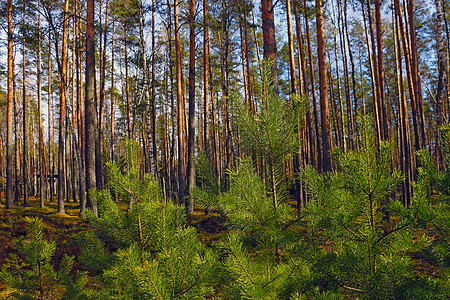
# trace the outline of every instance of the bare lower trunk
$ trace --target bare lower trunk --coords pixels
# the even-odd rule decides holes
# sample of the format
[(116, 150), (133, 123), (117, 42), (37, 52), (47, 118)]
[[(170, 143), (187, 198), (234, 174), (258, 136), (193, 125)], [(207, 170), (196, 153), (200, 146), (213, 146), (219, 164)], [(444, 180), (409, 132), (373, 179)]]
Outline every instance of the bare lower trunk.
[(12, 0), (8, 0), (7, 4), (8, 16), (8, 67), (7, 90), (7, 122), (6, 159), (7, 166), (6, 167), (6, 208), (8, 209), (12, 208), (14, 202), (13, 199), (13, 150), (12, 134), (13, 122), (12, 118), (13, 94), (13, 66), (14, 62), (13, 49), (13, 42), (12, 19)]
[(181, 49), (180, 33), (179, 32), (178, 0), (175, 0), (174, 5), (174, 15), (175, 37), (176, 79), (176, 83), (177, 87), (176, 91), (177, 99), (177, 121), (178, 151), (178, 190), (179, 204), (184, 203), (185, 191), (185, 164), (184, 149), (185, 145), (184, 140), (184, 108), (183, 101), (184, 101), (182, 85), (182, 72)]
[(188, 150), (187, 173), (188, 181), (189, 197), (185, 203), (185, 207), (188, 217), (192, 216), (194, 211), (194, 199), (192, 193), (195, 187), (195, 150), (194, 146), (195, 140), (195, 0), (189, 0), (189, 15), (190, 37), (189, 60), (190, 60), (189, 69), (189, 106), (188, 141)]
[(322, 139), (323, 171), (327, 172), (332, 170), (331, 157), (331, 132), (329, 120), (329, 108), (327, 75), (325, 53), (325, 38), (323, 12), (323, 4), (321, 0), (316, 0), (316, 16), (317, 38), (317, 43), (319, 67), (320, 104), (321, 110)]
[(97, 208), (92, 198), (92, 188), (96, 187), (95, 155), (95, 146), (97, 135), (97, 115), (95, 105), (95, 59), (94, 36), (94, 0), (89, 0), (87, 3), (87, 16), (86, 39), (86, 63), (85, 98), (85, 166), (86, 176), (87, 206), (97, 215)]

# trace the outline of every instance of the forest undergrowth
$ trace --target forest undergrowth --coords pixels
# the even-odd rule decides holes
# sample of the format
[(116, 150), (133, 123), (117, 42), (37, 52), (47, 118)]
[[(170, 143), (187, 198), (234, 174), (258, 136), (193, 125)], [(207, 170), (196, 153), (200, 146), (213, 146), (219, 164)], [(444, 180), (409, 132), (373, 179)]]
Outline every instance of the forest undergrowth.
[[(56, 250), (51, 260), (51, 264), (58, 270), (64, 253), (75, 257), (73, 268), (70, 273), (74, 276), (77, 272), (89, 270), (78, 260), (82, 249), (76, 242), (76, 235), (94, 230), (93, 226), (84, 219), (79, 217), (79, 204), (75, 202), (68, 202), (66, 208), (66, 214), (57, 214), (57, 201), (47, 203), (45, 209), (39, 208), (39, 199), (30, 196), (29, 206), (25, 207), (17, 206), (9, 210), (4, 210), (4, 203), (0, 204), (0, 265), (4, 266), (14, 258), (24, 259), (23, 255), (18, 252), (16, 243), (19, 238), (26, 236), (29, 223), (26, 218), (38, 218), (42, 221), (45, 240), (52, 240), (56, 242)], [(215, 211), (207, 215), (202, 207), (196, 207), (194, 214), (189, 225), (196, 229), (200, 241), (209, 248), (226, 239), (230, 228), (227, 224), (227, 218)], [(435, 253), (429, 248), (407, 253), (411, 260), (415, 276), (423, 278), (444, 279), (449, 275), (442, 272), (449, 272), (442, 267), (442, 262), (437, 259)], [(425, 236), (433, 243), (442, 239), (442, 235), (430, 226), (414, 229), (414, 240), (418, 241)], [(4, 282), (0, 281), (0, 299), (15, 299), (14, 289), (5, 285)], [(89, 271), (86, 287), (95, 290), (101, 289), (98, 279), (99, 275)], [(336, 245), (333, 240), (324, 238), (318, 246), (330, 254), (336, 251)], [(47, 299), (62, 299), (66, 288), (62, 285), (57, 285)], [(295, 224), (291, 229), (306, 239), (309, 232), (304, 224)], [(224, 295), (217, 289), (214, 295), (210, 295), (208, 299), (221, 299)], [(433, 203), (439, 198), (437, 192), (430, 195)], [(291, 209), (295, 209), (296, 202), (292, 198), (289, 202)], [(344, 297), (348, 299), (354, 299), (350, 292)], [(251, 254), (254, 258), (259, 255), (258, 250)], [(126, 205), (122, 202), (121, 209), (126, 210)], [(113, 245), (110, 249), (111, 253), (115, 250)]]

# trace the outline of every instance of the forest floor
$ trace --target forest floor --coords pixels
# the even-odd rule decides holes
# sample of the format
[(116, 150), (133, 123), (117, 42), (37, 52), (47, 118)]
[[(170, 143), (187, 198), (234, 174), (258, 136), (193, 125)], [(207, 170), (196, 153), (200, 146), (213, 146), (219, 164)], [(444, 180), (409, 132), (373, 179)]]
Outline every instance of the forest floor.
[[(37, 217), (43, 220), (45, 239), (56, 241), (57, 245), (56, 251), (51, 263), (58, 269), (61, 259), (64, 254), (77, 257), (80, 253), (80, 249), (75, 242), (75, 236), (79, 233), (94, 229), (86, 221), (79, 217), (79, 203), (73, 202), (65, 203), (65, 214), (57, 213), (57, 201), (56, 196), (53, 202), (46, 202), (44, 208), (39, 208), (39, 198), (29, 197), (29, 201), (28, 206), (19, 205), (9, 210), (5, 209), (4, 200), (0, 204), (0, 269), (10, 256), (17, 253), (15, 246), (15, 241), (19, 238), (27, 233), (27, 217)], [(211, 246), (213, 242), (220, 240), (227, 232), (226, 219), (215, 212), (205, 216), (204, 210), (196, 209), (193, 217), (190, 222), (191, 226), (196, 227), (200, 238), (207, 246)], [(418, 276), (435, 277), (440, 277), (441, 275), (439, 264), (431, 259), (425, 252), (409, 253), (412, 259), (415, 271)], [(416, 232), (417, 237), (425, 234), (434, 238), (434, 232), (424, 229)], [(83, 266), (75, 259), (74, 272), (78, 270), (84, 270)], [(0, 281), (0, 299), (5, 289), (5, 285)], [(0, 199), (5, 200), (4, 195), (2, 194)]]
[[(75, 236), (80, 233), (86, 231), (93, 230), (93, 227), (84, 220), (79, 217), (79, 203), (75, 202), (65, 202), (65, 213), (61, 214), (57, 212), (57, 199), (55, 197), (53, 202), (45, 202), (45, 207), (40, 209), (39, 202), (39, 198), (33, 197), (29, 197), (28, 205), (24, 207), (22, 202), (9, 210), (5, 209), (4, 198), (4, 193), (2, 193), (0, 199), (0, 242), (0, 269), (10, 256), (18, 253), (15, 247), (15, 241), (27, 233), (27, 223), (26, 218), (38, 217), (42, 220), (44, 228), (44, 234), (46, 239), (56, 241), (57, 245), (56, 251), (51, 263), (59, 270), (59, 264), (64, 254), (77, 257), (81, 252), (75, 241)], [(212, 242), (219, 240), (227, 231), (225, 224), (225, 218), (215, 213), (206, 216), (203, 210), (196, 209), (193, 217), (190, 222), (192, 226), (196, 227), (200, 238), (207, 246), (211, 246)], [(84, 270), (83, 266), (75, 259), (73, 271)], [(0, 281), (0, 300), (2, 297), (2, 293), (5, 289), (5, 285)]]

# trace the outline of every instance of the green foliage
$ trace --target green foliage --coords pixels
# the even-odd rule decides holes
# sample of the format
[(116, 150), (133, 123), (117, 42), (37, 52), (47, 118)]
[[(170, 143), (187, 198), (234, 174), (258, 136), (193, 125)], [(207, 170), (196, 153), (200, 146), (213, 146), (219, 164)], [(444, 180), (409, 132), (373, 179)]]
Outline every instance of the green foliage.
[[(124, 172), (114, 163), (108, 163), (107, 168), (111, 187), (124, 199), (130, 199), (128, 209), (124, 211), (112, 200), (109, 191), (93, 193), (98, 205), (99, 217), (94, 216), (92, 212), (87, 213), (88, 220), (98, 229), (98, 238), (90, 233), (79, 238), (83, 251), (82, 257), (87, 266), (98, 273), (102, 273), (102, 278), (105, 288), (102, 292), (106, 298), (117, 299), (203, 299), (212, 292), (210, 281), (213, 273), (214, 254), (200, 242), (194, 229), (186, 226), (184, 209), (170, 202), (165, 202), (160, 193), (158, 184), (146, 175), (141, 180), (138, 170), (136, 146), (129, 142)], [(117, 249), (111, 256), (106, 250), (105, 245)]]
[(306, 107), (306, 100), (296, 95), (291, 95), (292, 101), (288, 101), (276, 93), (273, 84), (273, 77), (270, 70), (270, 63), (266, 62), (263, 65), (263, 73), (258, 82), (258, 87), (256, 88), (255, 99), (259, 106), (259, 111), (254, 113), (251, 111), (251, 107), (238, 95), (233, 96), (234, 110), (237, 117), (237, 122), (243, 145), (250, 153), (258, 155), (264, 162), (263, 166), (267, 175), (268, 182), (267, 187), (274, 199), (275, 206), (281, 200), (286, 199), (286, 184), (284, 170), (284, 162), (294, 153), (298, 152), (298, 147), (299, 143), (297, 131), (299, 126), (299, 121), (304, 112)]
[(88, 291), (84, 289), (87, 281), (87, 273), (78, 273), (74, 281), (72, 278), (71, 271), (73, 266), (74, 258), (66, 255), (62, 258), (59, 272), (56, 272), (50, 262), (56, 250), (56, 243), (53, 241), (48, 241), (44, 239), (43, 226), (42, 221), (36, 218), (28, 219), (28, 232), (26, 236), (18, 240), (16, 246), (19, 252), (23, 256), (24, 261), (20, 260), (17, 256), (13, 256), (2, 268), (0, 275), (1, 280), (16, 291), (11, 295), (16, 299), (36, 299), (34, 298), (46, 299), (50, 298), (61, 289), (61, 285), (65, 286), (66, 290), (62, 299), (88, 299)]
[(219, 200), (219, 205), (228, 217), (232, 226), (246, 233), (250, 233), (256, 238), (261, 238), (260, 243), (267, 244), (280, 243), (283, 238), (283, 226), (291, 217), (291, 211), (287, 204), (283, 203), (279, 204), (277, 208), (274, 207), (273, 198), (268, 196), (264, 184), (257, 175), (249, 160), (243, 160), (235, 172), (230, 172), (230, 188), (228, 192), (222, 195)]
[[(234, 172), (229, 171), (230, 183), (229, 189), (226, 193), (216, 189), (215, 180), (205, 180), (203, 190), (197, 195), (208, 195), (215, 208), (227, 216), (229, 225), (232, 230), (228, 236), (217, 245), (223, 258), (223, 264), (220, 270), (220, 282), (222, 282), (222, 290), (228, 298), (239, 299), (271, 299), (288, 298), (290, 294), (299, 290), (302, 280), (300, 274), (308, 274), (309, 270), (303, 261), (294, 258), (286, 260), (282, 259), (284, 249), (290, 245), (292, 233), (286, 229), (293, 216), (291, 208), (286, 203), (281, 203), (276, 207), (272, 196), (268, 193), (265, 185), (256, 173), (249, 160), (242, 160)], [(214, 178), (205, 173), (201, 178)]]
[(299, 121), (306, 106), (304, 100), (292, 94), (290, 102), (276, 93), (270, 70), (270, 64), (264, 63), (263, 70), (256, 87), (255, 100), (258, 107), (257, 112), (237, 94), (231, 97), (244, 152), (257, 156), (261, 163), (260, 167), (265, 180), (261, 180), (249, 160), (242, 160), (234, 171), (228, 170), (229, 184), (225, 192), (205, 156), (199, 158), (197, 165), (201, 188), (195, 189), (195, 196), (198, 203), (206, 207), (215, 209), (227, 217), (229, 226), (232, 230), (227, 238), (219, 244), (219, 248), (224, 258), (221, 274), (221, 280), (224, 284), (224, 293), (231, 299), (268, 299), (287, 298), (299, 290), (303, 279), (299, 274), (307, 274), (309, 270), (304, 261), (293, 258), (283, 260), (284, 251), (295, 246), (298, 242), (298, 237), (291, 230), (286, 230), (293, 220), (293, 212), (287, 203), (287, 183), (284, 171), (284, 162), (297, 152), (299, 143), (298, 136)]
[[(357, 151), (348, 153), (337, 153), (334, 158), (338, 170), (333, 174), (320, 175), (311, 169), (307, 169), (304, 176), (313, 198), (308, 205), (308, 231), (310, 248), (305, 248), (306, 258), (312, 262), (314, 272), (322, 275), (312, 279), (310, 284), (320, 286), (324, 291), (338, 288), (348, 293), (362, 296), (369, 299), (379, 299), (398, 298), (405, 288), (431, 293), (429, 289), (432, 285), (425, 285), (414, 277), (410, 258), (405, 254), (409, 251), (417, 250), (420, 246), (426, 244), (426, 239), (422, 241), (413, 240), (413, 223), (407, 215), (418, 209), (413, 207), (409, 210), (388, 198), (402, 179), (401, 174), (390, 167), (391, 147), (383, 142), (378, 149), (375, 145), (370, 123), (363, 120), (361, 126), (361, 146)], [(420, 202), (416, 198), (421, 195), (419, 185), (416, 186), (415, 205), (420, 207)]]
[[(444, 290), (450, 290), (450, 217), (449, 213), (450, 197), (450, 126), (446, 125), (441, 128), (442, 134), (442, 145), (444, 161), (444, 166), (438, 170), (429, 152), (425, 150), (417, 153), (423, 167), (419, 169), (419, 181), (421, 187), (418, 201), (422, 204), (416, 210), (415, 214), (409, 217), (416, 221), (417, 226), (423, 228), (431, 230), (435, 234), (435, 238), (429, 242), (423, 252), (432, 261), (441, 266), (442, 282), (446, 282)], [(438, 194), (438, 198), (429, 195), (433, 193), (433, 188)]]
[(252, 257), (248, 250), (243, 246), (241, 233), (233, 233), (228, 236), (221, 244), (222, 251), (227, 255), (224, 264), (228, 280), (226, 287), (229, 294), (236, 299), (278, 299), (282, 291), (288, 280), (292, 276), (295, 269), (295, 265), (283, 264), (274, 264), (273, 261), (267, 260), (268, 253), (259, 257)]
[(219, 178), (215, 173), (205, 153), (200, 153), (197, 159), (196, 166), (198, 180), (197, 187), (193, 190), (192, 195), (196, 200), (196, 204), (204, 207), (207, 209), (215, 209), (220, 211), (219, 202), (218, 204), (219, 197), (223, 192), (224, 189), (220, 182)]

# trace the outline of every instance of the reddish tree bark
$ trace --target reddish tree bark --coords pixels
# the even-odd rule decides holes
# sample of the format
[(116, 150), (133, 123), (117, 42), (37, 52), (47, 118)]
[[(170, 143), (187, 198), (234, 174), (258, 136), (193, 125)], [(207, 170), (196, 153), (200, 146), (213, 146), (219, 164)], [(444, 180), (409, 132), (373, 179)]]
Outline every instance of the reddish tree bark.
[(331, 155), (331, 131), (329, 119), (329, 112), (328, 89), (325, 49), (325, 39), (323, 9), (323, 5), (322, 0), (316, 0), (316, 16), (317, 38), (319, 76), (321, 116), (322, 136), (322, 154), (323, 160), (322, 171), (327, 172), (332, 170)]
[(277, 62), (277, 53), (275, 33), (274, 16), (273, 5), (272, 0), (261, 0), (262, 14), (262, 21), (263, 25), (262, 27), (263, 31), (264, 49), (264, 58), (272, 60), (271, 70), (274, 77), (274, 82), (275, 90), (278, 90), (278, 85)]

